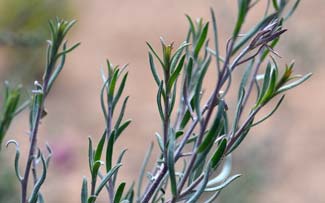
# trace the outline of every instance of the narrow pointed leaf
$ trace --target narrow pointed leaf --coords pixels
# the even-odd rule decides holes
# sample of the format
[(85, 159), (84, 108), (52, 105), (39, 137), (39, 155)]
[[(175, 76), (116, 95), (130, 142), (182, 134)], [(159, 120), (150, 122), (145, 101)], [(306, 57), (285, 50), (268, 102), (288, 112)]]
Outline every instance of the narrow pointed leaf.
[(164, 116), (162, 104), (161, 100), (163, 88), (163, 81), (161, 81), (159, 87), (157, 94), (157, 103), (160, 116), (161, 120), (164, 120)]
[(30, 203), (37, 203), (38, 196), (41, 185), (44, 183), (47, 173), (47, 171), (45, 159), (43, 155), (41, 153), (42, 170), (42, 174), (40, 178), (39, 178), (35, 184), (31, 193), (31, 195), (28, 201)]
[(223, 101), (220, 101), (219, 103), (218, 110), (217, 114), (214, 120), (213, 124), (211, 128), (207, 134), (205, 138), (199, 146), (197, 152), (200, 153), (201, 153), (207, 150), (213, 143), (215, 139), (219, 134), (222, 127), (222, 117), (225, 105)]
[(312, 73), (308, 73), (310, 74), (307, 74), (299, 79), (293, 82), (283, 86), (277, 90), (276, 94), (279, 94), (283, 92), (293, 88), (301, 84), (311, 77), (312, 75)]
[(177, 67), (170, 77), (169, 81), (168, 82), (168, 89), (170, 90), (174, 84), (178, 77), (182, 69), (185, 59), (186, 55), (183, 55), (178, 64)]
[(116, 94), (114, 97), (112, 108), (114, 110), (116, 105), (118, 102), (123, 91), (125, 87), (126, 82), (128, 75), (128, 73), (126, 73), (123, 77), (123, 78)]
[(236, 175), (235, 175), (227, 179), (225, 182), (218, 186), (214, 187), (206, 188), (205, 191), (209, 192), (221, 190), (222, 189), (229, 185), (229, 184), (241, 176), (242, 175), (238, 174)]
[(167, 152), (167, 166), (169, 173), (170, 180), (171, 186), (171, 191), (173, 195), (173, 197), (176, 197), (177, 195), (177, 187), (175, 171), (175, 162), (174, 158), (175, 144), (175, 139), (174, 135), (171, 135), (169, 141)]
[(106, 150), (106, 172), (109, 172), (111, 170), (112, 164), (113, 149), (115, 140), (115, 131), (112, 131), (112, 132), (109, 137), (109, 139)]
[(115, 166), (109, 170), (102, 180), (98, 186), (96, 190), (95, 195), (98, 196), (101, 191), (105, 186), (110, 179), (115, 173), (117, 170), (117, 169), (121, 167), (121, 164), (119, 164)]
[(88, 198), (88, 194), (87, 181), (86, 177), (83, 177), (82, 187), (81, 192), (81, 203), (87, 203)]
[(195, 46), (194, 51), (194, 58), (197, 58), (202, 47), (207, 37), (208, 30), (209, 24), (210, 23), (206, 23), (202, 30), (202, 33), (201, 31), (200, 36)]
[(115, 194), (114, 201), (114, 203), (120, 203), (123, 193), (125, 186), (125, 182), (122, 182), (119, 186)]
[(160, 82), (160, 79), (158, 74), (157, 71), (156, 67), (153, 60), (152, 54), (149, 52), (149, 62), (151, 71), (155, 81), (158, 86), (159, 86)]
[(105, 131), (102, 136), (97, 146), (94, 158), (95, 162), (96, 161), (100, 160), (101, 158), (102, 153), (104, 144), (105, 144), (106, 136), (106, 131)]
[(272, 110), (272, 111), (265, 116), (263, 118), (256, 122), (251, 125), (251, 127), (255, 126), (263, 122), (273, 115), (277, 110), (282, 102), (285, 96), (284, 94), (277, 103), (276, 105)]
[(156, 52), (148, 42), (146, 42), (146, 43), (150, 50), (155, 56), (158, 60), (162, 66), (163, 67), (164, 67), (164, 63), (163, 62)]
[(219, 163), (222, 159), (224, 155), (227, 144), (227, 140), (225, 139), (223, 139), (218, 146), (218, 148), (213, 155), (210, 162), (211, 166), (211, 168), (215, 170), (219, 164)]
[(153, 143), (151, 143), (148, 150), (145, 155), (143, 162), (141, 166), (140, 173), (138, 181), (137, 189), (137, 193), (136, 193), (138, 201), (140, 198), (141, 200), (141, 194), (142, 186), (144, 175), (146, 171), (146, 168), (152, 153), (153, 147)]
[(15, 163), (14, 161), (15, 165), (14, 163), (15, 168), (15, 172), (17, 177), (20, 182), (23, 180), (23, 177), (21, 176), (19, 167), (20, 151), (19, 146), (17, 142), (13, 140), (9, 140), (6, 145), (7, 148), (11, 143), (14, 144), (15, 144), (15, 151), (16, 149), (15, 156)]
[(128, 120), (126, 121), (122, 124), (121, 125), (116, 132), (115, 139), (116, 140), (117, 140), (123, 131), (128, 127), (131, 122), (131, 120)]

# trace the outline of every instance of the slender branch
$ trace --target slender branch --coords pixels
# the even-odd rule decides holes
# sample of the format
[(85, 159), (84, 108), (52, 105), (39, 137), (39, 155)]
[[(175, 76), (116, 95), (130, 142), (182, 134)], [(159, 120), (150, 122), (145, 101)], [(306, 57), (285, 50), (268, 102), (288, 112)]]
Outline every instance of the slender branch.
[(148, 189), (143, 196), (141, 203), (148, 203), (155, 191), (156, 191), (157, 187), (160, 183), (163, 178), (167, 172), (167, 165), (164, 163), (163, 162), (161, 170), (157, 172), (157, 176), (153, 181), (151, 185), (150, 185)]
[[(38, 107), (34, 124), (32, 127), (30, 138), (30, 146), (28, 155), (28, 159), (26, 165), (25, 172), (23, 178), (21, 182), (21, 187), (22, 191), (21, 196), (21, 202), (23, 203), (27, 203), (27, 192), (29, 176), (31, 169), (32, 164), (34, 161), (35, 154), (37, 147), (37, 137), (41, 116), (41, 112), (43, 112), (44, 107), (44, 103), (45, 97), (44, 97), (41, 102), (41, 103)], [(50, 77), (45, 77), (45, 79), (43, 83), (43, 91), (47, 89), (49, 78)]]

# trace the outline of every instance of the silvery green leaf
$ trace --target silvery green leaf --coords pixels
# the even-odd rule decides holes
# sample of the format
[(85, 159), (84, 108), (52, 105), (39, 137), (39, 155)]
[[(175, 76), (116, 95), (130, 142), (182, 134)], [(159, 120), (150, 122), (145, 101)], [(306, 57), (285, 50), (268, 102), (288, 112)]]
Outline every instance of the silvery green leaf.
[(138, 201), (141, 197), (141, 193), (143, 180), (147, 165), (149, 161), (149, 159), (151, 156), (153, 148), (153, 143), (151, 143), (149, 148), (145, 155), (140, 171), (139, 179), (138, 180), (137, 191), (136, 193)]
[(230, 154), (226, 156), (225, 161), (225, 162), (220, 173), (215, 177), (209, 180), (207, 187), (210, 187), (216, 184), (219, 184), (220, 182), (224, 182), (229, 176), (231, 172), (232, 165), (232, 161), (231, 154)]
[(229, 178), (223, 183), (217, 186), (213, 187), (208, 187), (204, 189), (204, 191), (209, 192), (217, 191), (222, 189), (229, 185), (232, 182), (241, 176), (241, 174), (236, 174), (238, 175), (235, 175)]
[(283, 86), (277, 90), (276, 94), (279, 94), (283, 92), (293, 88), (301, 84), (311, 77), (312, 75), (312, 73), (308, 73), (310, 74), (307, 74), (299, 79), (295, 81)]
[(108, 172), (103, 178), (97, 188), (95, 192), (95, 194), (97, 197), (106, 184), (115, 173), (119, 167), (121, 167), (122, 164), (119, 164), (117, 165), (112, 168)]
[(10, 140), (6, 143), (6, 147), (7, 147), (11, 144), (14, 144), (15, 146), (16, 153), (15, 154), (15, 163), (14, 161), (15, 165), (14, 163), (15, 168), (15, 172), (17, 177), (20, 182), (24, 179), (23, 178), (20, 173), (19, 167), (19, 163), (20, 153), (19, 144), (14, 140)]
[(28, 201), (28, 203), (37, 203), (38, 197), (39, 192), (40, 188), (44, 182), (47, 174), (47, 169), (45, 159), (43, 155), (44, 154), (41, 154), (42, 170), (42, 174), (41, 176), (36, 182), (31, 193), (31, 195)]
[(88, 197), (88, 190), (87, 181), (86, 177), (83, 177), (82, 185), (81, 194), (81, 203), (87, 203)]

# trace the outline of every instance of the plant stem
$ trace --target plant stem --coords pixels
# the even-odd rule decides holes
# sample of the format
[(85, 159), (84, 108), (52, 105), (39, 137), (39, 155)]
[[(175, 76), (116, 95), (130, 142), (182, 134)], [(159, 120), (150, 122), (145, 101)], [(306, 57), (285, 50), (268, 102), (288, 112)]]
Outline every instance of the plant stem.
[(148, 189), (145, 193), (141, 201), (141, 203), (148, 203), (155, 191), (156, 191), (157, 187), (158, 186), (165, 175), (168, 169), (166, 164), (164, 162), (161, 167), (161, 170), (157, 172), (157, 176), (155, 180), (151, 183)]
[(253, 88), (253, 86), (255, 82), (257, 74), (262, 63), (261, 56), (259, 56), (258, 61), (255, 67), (254, 72), (249, 83), (248, 90), (247, 88), (246, 94), (243, 100), (242, 106), (244, 107), (246, 104)]
[[(37, 137), (41, 116), (41, 112), (43, 111), (44, 107), (44, 103), (45, 97), (43, 97), (41, 103), (38, 107), (34, 124), (34, 126), (32, 126), (32, 129), (30, 137), (30, 146), (25, 171), (23, 178), (21, 182), (21, 188), (22, 192), (21, 197), (21, 202), (23, 203), (27, 203), (27, 192), (29, 176), (32, 164), (35, 160), (35, 154), (37, 147)], [(46, 92), (48, 84), (48, 79), (50, 78), (45, 76), (44, 78), (43, 87), (43, 91), (45, 91)]]

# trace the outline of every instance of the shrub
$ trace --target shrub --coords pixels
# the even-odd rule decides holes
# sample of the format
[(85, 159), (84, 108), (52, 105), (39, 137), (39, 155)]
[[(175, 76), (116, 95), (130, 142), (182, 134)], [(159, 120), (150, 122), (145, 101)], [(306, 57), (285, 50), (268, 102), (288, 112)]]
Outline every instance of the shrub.
[[(126, 183), (116, 181), (126, 150), (122, 151), (117, 158), (117, 163), (113, 163), (114, 144), (132, 121), (123, 119), (129, 97), (121, 98), (128, 78), (127, 66), (115, 66), (107, 59), (107, 73), (102, 72), (103, 84), (100, 94), (101, 106), (106, 126), (97, 144), (89, 136), (88, 159), (90, 178), (83, 177), (81, 189), (81, 203), (94, 203), (102, 191), (107, 191), (110, 202), (144, 202), (213, 202), (218, 196), (222, 189), (238, 178), (239, 174), (230, 176), (231, 153), (238, 148), (253, 127), (268, 119), (278, 108), (283, 100), (285, 92), (297, 86), (309, 78), (311, 74), (303, 76), (293, 74), (294, 62), (281, 69), (275, 59), (279, 55), (274, 49), (282, 36), (287, 30), (283, 28), (285, 22), (292, 14), (299, 4), (299, 0), (286, 12), (288, 6), (287, 1), (269, 1), (263, 18), (245, 34), (240, 34), (247, 14), (258, 1), (240, 0), (238, 4), (238, 13), (237, 20), (223, 56), (219, 53), (218, 29), (214, 13), (211, 8), (211, 22), (206, 22), (201, 19), (194, 21), (188, 16), (189, 29), (185, 41), (176, 48), (174, 43), (167, 43), (161, 38), (162, 53), (157, 52), (148, 42), (149, 54), (149, 64), (157, 90), (156, 102), (163, 129), (155, 134), (160, 151), (152, 171), (147, 173), (147, 164), (153, 148), (152, 144), (144, 157), (143, 165), (137, 182), (126, 188)], [(48, 44), (46, 66), (42, 82), (35, 81), (30, 100), (20, 102), (21, 87), (11, 87), (7, 82), (2, 109), (0, 128), (1, 142), (13, 118), (28, 107), (30, 111), (30, 145), (24, 172), (20, 174), (20, 151), (18, 143), (11, 139), (6, 145), (14, 144), (16, 148), (15, 167), (16, 175), (21, 185), (21, 203), (45, 202), (40, 190), (45, 180), (52, 152), (51, 148), (47, 144), (47, 152), (40, 151), (37, 139), (40, 122), (47, 113), (45, 109), (46, 99), (56, 79), (62, 70), (67, 54), (76, 48), (79, 44), (68, 47), (65, 37), (75, 22), (58, 19), (50, 22), (51, 39)], [(204, 79), (213, 59), (215, 62), (215, 85), (211, 92), (204, 91)], [(267, 105), (277, 97), (280, 97), (270, 113), (259, 119), (257, 115)], [(230, 89), (237, 91), (237, 99), (235, 107), (228, 105), (228, 94)], [(235, 71), (245, 66), (238, 88), (232, 81)], [(210, 28), (213, 34), (212, 46), (209, 46), (208, 33)], [(34, 187), (28, 192), (28, 185), (32, 177)], [(42, 166), (41, 175), (36, 169), (38, 165)], [(145, 174), (149, 179), (144, 187)], [(234, 111), (234, 115), (230, 115), (230, 109)], [(117, 109), (119, 102), (121, 107)]]

